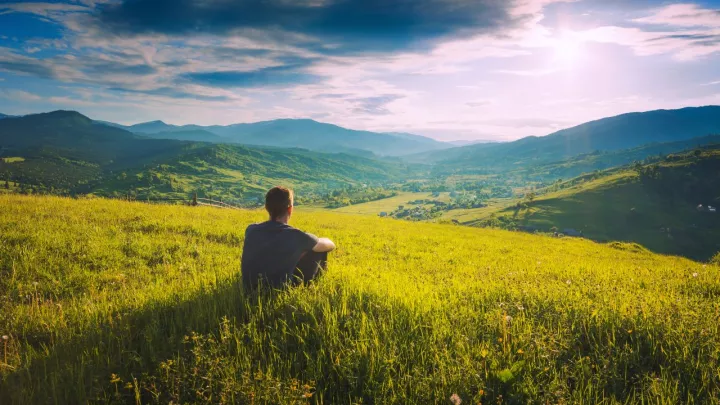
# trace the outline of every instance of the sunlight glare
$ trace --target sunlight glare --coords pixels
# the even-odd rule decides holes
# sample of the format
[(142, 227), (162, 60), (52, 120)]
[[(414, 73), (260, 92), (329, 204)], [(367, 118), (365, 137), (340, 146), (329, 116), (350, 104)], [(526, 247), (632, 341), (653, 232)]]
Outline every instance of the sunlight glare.
[(576, 65), (582, 57), (583, 49), (583, 41), (579, 36), (568, 32), (564, 32), (553, 41), (554, 51), (554, 62), (567, 67)]

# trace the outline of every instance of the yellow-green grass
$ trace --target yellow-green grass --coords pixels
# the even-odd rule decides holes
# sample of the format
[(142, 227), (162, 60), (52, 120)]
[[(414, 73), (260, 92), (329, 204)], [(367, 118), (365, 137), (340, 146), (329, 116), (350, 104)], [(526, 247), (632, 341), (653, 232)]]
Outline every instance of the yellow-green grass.
[(433, 193), (419, 192), (402, 192), (395, 196), (375, 201), (343, 207), (333, 210), (334, 212), (369, 215), (377, 215), (383, 212), (389, 213), (395, 210), (402, 205), (407, 206), (409, 201), (424, 200), (435, 200), (445, 202), (450, 202), (449, 192), (442, 193), (437, 197), (433, 197)]
[(0, 158), (4, 163), (12, 163), (23, 162), (26, 160), (22, 157), (6, 157), (4, 158)]
[(514, 200), (508, 198), (506, 199), (494, 199), (484, 202), (487, 206), (479, 208), (461, 209), (456, 209), (444, 212), (441, 218), (448, 220), (456, 220), (462, 223), (473, 223), (487, 218), (510, 205)]
[(328, 273), (313, 287), (246, 295), (237, 281), (244, 230), (249, 223), (265, 219), (264, 212), (153, 205), (108, 200), (0, 195), (0, 335), (8, 335), (0, 349), (0, 400), (1, 404), (172, 403), (371, 404), (447, 403), (453, 393), (469, 404), (620, 404), (720, 404), (720, 267), (653, 254), (628, 244), (603, 245), (584, 240), (561, 239), (510, 232), (325, 213), (297, 213), (292, 222), (302, 229), (334, 239), (340, 248), (331, 255)]

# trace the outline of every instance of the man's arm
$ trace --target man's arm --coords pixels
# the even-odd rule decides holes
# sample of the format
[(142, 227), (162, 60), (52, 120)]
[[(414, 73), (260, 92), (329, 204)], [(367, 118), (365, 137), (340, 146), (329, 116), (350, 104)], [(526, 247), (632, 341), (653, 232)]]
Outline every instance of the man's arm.
[(336, 249), (335, 245), (330, 239), (326, 238), (319, 238), (317, 243), (313, 248), (312, 250), (319, 253), (330, 252)]

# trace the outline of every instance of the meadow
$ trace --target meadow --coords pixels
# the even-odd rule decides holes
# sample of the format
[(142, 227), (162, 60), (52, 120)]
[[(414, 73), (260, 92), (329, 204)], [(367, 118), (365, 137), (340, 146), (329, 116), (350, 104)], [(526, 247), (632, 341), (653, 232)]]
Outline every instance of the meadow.
[(77, 199), (0, 194), (0, 350), (0, 404), (186, 404), (234, 403), (255, 404), (367, 404), (448, 403), (454, 394), (466, 404), (720, 404), (720, 265), (654, 254), (633, 243), (600, 244), (575, 238), (561, 239), (513, 232), (298, 210), (292, 223), (302, 229), (334, 239), (340, 248), (331, 255), (329, 271), (321, 281), (309, 287), (249, 294), (242, 290), (238, 277), (244, 229), (249, 223), (265, 220), (264, 212), (158, 205), (98, 199)]
[(365, 203), (352, 205), (333, 210), (336, 212), (353, 214), (374, 215), (378, 215), (382, 212), (390, 213), (395, 210), (400, 206), (408, 205), (409, 201), (424, 200), (434, 200), (444, 202), (450, 202), (449, 192), (442, 193), (437, 197), (433, 197), (433, 193), (427, 192), (401, 192), (395, 196)]

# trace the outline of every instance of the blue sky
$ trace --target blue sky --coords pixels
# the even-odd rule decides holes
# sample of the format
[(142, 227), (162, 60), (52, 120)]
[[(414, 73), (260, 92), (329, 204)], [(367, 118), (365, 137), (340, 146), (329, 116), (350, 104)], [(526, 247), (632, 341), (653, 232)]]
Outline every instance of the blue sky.
[(83, 0), (68, 1), (22, 2), (0, 1), (0, 113), (21, 114), (59, 109), (74, 109), (96, 119), (128, 124), (157, 119), (176, 124), (225, 124), (283, 118), (311, 118), (357, 129), (412, 132), (446, 140), (467, 139), (508, 140), (530, 135), (542, 135), (593, 119), (633, 111), (720, 104), (720, 0), (691, 2), (638, 0)]

